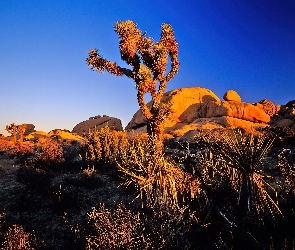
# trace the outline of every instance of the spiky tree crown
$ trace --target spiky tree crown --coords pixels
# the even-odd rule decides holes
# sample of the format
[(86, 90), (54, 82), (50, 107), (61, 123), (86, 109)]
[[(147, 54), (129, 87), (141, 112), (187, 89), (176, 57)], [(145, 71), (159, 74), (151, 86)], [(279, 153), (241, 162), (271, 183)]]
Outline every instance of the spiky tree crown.
[[(142, 34), (140, 30), (134, 22), (128, 20), (124, 22), (117, 22), (114, 27), (115, 31), (119, 36), (119, 47), (122, 60), (131, 66), (132, 70), (120, 67), (116, 63), (108, 61), (98, 54), (97, 49), (90, 49), (89, 56), (86, 60), (88, 65), (94, 70), (101, 72), (106, 71), (117, 76), (125, 75), (133, 79), (136, 83), (137, 89), (145, 93), (150, 93), (156, 97), (156, 85), (157, 81), (160, 81), (159, 93), (166, 89), (166, 84), (178, 71), (179, 64), (178, 57), (178, 45), (174, 37), (174, 33), (171, 25), (167, 24), (163, 24), (159, 43), (155, 43), (152, 38), (146, 37), (146, 33)], [(171, 60), (171, 70), (165, 75), (169, 56)]]
[[(100, 72), (106, 71), (117, 76), (125, 75), (135, 81), (138, 92), (137, 97), (140, 108), (143, 114), (152, 125), (158, 127), (162, 123), (169, 111), (170, 105), (159, 105), (165, 91), (167, 82), (173, 78), (178, 71), (179, 64), (178, 57), (178, 45), (174, 37), (174, 32), (171, 25), (167, 24), (162, 24), (161, 29), (160, 41), (155, 43), (152, 38), (146, 37), (146, 33), (142, 34), (133, 21), (128, 20), (124, 22), (122, 21), (116, 23), (114, 27), (115, 31), (119, 36), (119, 47), (122, 60), (132, 67), (131, 69), (123, 68), (119, 66), (114, 62), (109, 61), (105, 59), (98, 53), (97, 49), (92, 49), (88, 52), (89, 56), (86, 60), (87, 64), (94, 70)], [(152, 108), (148, 107), (144, 99), (145, 93), (150, 93), (152, 97)], [(170, 57), (170, 70), (167, 72), (168, 57)], [(157, 83), (159, 83), (159, 87), (157, 91)]]

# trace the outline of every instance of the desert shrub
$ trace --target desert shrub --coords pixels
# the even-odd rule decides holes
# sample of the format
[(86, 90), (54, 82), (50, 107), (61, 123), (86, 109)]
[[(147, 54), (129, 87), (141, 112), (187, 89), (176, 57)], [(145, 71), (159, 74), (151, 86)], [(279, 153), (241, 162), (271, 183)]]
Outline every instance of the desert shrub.
[(172, 210), (168, 209), (164, 206), (155, 206), (151, 209), (143, 210), (145, 213), (138, 212), (136, 213), (128, 209), (121, 203), (113, 209), (108, 209), (102, 204), (98, 209), (94, 208), (92, 210), (88, 215), (89, 219), (89, 224), (92, 228), (92, 233), (86, 237), (87, 243), (86, 249), (190, 249), (193, 235), (192, 228), (193, 218), (186, 208), (180, 209), (178, 207)]
[(97, 172), (95, 169), (91, 168), (87, 168), (82, 171), (82, 173), (77, 174), (64, 177), (62, 181), (64, 184), (77, 186), (78, 187), (82, 187), (87, 189), (91, 189), (101, 187), (105, 185), (104, 181), (101, 177), (101, 175), (97, 174)]
[(171, 206), (168, 210), (166, 206), (157, 205), (150, 209), (145, 210), (144, 216), (142, 216), (142, 220), (145, 224), (145, 235), (149, 238), (151, 242), (148, 249), (169, 249), (173, 250), (182, 249), (196, 249), (199, 243), (195, 239), (197, 234), (194, 227), (198, 224), (194, 215), (190, 210), (186, 207), (179, 208), (178, 206), (171, 209)]
[(62, 162), (63, 163), (64, 162), (63, 149), (58, 143), (59, 142), (49, 139), (44, 143), (36, 149), (35, 156), (27, 163), (35, 166), (35, 168), (40, 168), (46, 170), (59, 170)]
[(134, 142), (126, 153), (121, 155), (117, 162), (119, 169), (124, 175), (126, 186), (135, 185), (138, 191), (143, 203), (149, 206), (152, 206), (156, 204), (175, 205), (179, 205), (179, 197), (186, 195), (193, 198), (202, 192), (199, 180), (190, 174), (185, 172), (172, 161), (167, 160), (159, 147), (155, 147), (153, 153), (150, 152), (151, 146), (148, 141), (140, 140), (136, 144)]
[(94, 208), (92, 210), (88, 215), (89, 219), (89, 223), (93, 228), (93, 233), (86, 237), (87, 243), (86, 249), (147, 249), (150, 242), (148, 238), (145, 238), (144, 231), (144, 225), (141, 220), (140, 216), (125, 208), (125, 205), (119, 204), (117, 208), (110, 210), (105, 208), (102, 204), (98, 209)]
[(33, 232), (27, 233), (21, 225), (12, 225), (14, 226), (10, 227), (4, 235), (4, 240), (1, 246), (1, 249), (6, 250), (31, 250), (35, 249), (34, 246), (36, 242), (36, 240)]
[(270, 133), (272, 133), (275, 138), (274, 142), (274, 146), (277, 147), (295, 146), (295, 131), (289, 128), (290, 127), (273, 126), (269, 126), (267, 127), (262, 129), (262, 131)]
[(83, 169), (83, 164), (81, 156), (79, 155), (80, 151), (80, 144), (77, 142), (70, 146), (69, 145), (65, 146), (65, 145), (62, 146), (63, 150), (63, 154), (64, 162), (62, 162), (62, 168), (64, 171), (71, 172), (79, 173), (81, 169), (82, 167)]
[(98, 131), (90, 132), (86, 135), (85, 139), (85, 143), (81, 147), (80, 154), (83, 160), (87, 163), (88, 167), (96, 166), (100, 164), (115, 164), (116, 160), (122, 152), (127, 151), (129, 143), (127, 133), (123, 132), (112, 130), (107, 126)]
[(283, 180), (282, 187), (283, 191), (290, 197), (291, 195), (294, 199), (295, 197), (295, 187), (294, 189), (295, 183), (295, 155), (292, 151), (291, 149), (283, 149), (279, 152), (278, 157), (278, 165), (283, 176)]
[(12, 141), (5, 137), (1, 138), (3, 137), (0, 137), (0, 154), (8, 152), (14, 145), (14, 143)]
[(11, 158), (16, 158), (16, 163), (19, 164), (24, 165), (28, 159), (34, 155), (34, 151), (35, 149), (34, 145), (30, 144), (20, 144), (16, 143), (16, 147), (12, 150), (11, 150), (9, 155), (10, 155)]

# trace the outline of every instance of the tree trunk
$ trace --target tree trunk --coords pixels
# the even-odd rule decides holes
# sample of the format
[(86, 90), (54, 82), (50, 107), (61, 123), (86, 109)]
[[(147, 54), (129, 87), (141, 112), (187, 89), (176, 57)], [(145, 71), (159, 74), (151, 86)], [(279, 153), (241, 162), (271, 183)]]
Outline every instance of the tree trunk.
[(162, 152), (164, 147), (163, 148), (164, 138), (164, 126), (163, 121), (160, 120), (152, 116), (151, 118), (147, 120), (147, 126), (148, 140), (150, 147), (151, 147), (155, 150), (151, 150), (153, 151), (157, 150), (158, 152)]

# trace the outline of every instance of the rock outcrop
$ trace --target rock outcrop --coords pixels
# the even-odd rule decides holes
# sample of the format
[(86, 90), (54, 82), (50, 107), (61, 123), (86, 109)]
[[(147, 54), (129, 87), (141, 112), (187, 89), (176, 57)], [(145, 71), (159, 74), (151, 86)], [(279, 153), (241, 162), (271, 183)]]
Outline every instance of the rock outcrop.
[(245, 102), (229, 101), (222, 101), (219, 106), (214, 103), (208, 103), (209, 108), (206, 114), (206, 117), (218, 117), (227, 116), (244, 120), (256, 123), (268, 123), (270, 120), (270, 116), (266, 114), (263, 110), (258, 107), (251, 104)]
[(270, 123), (273, 126), (285, 127), (295, 130), (295, 100), (291, 100), (293, 101), (289, 101), (286, 105), (282, 105), (277, 113), (277, 115), (273, 117)]
[[(224, 101), (222, 101), (210, 90), (198, 87), (192, 88), (184, 88), (178, 89), (165, 93), (164, 97), (162, 101), (166, 103), (169, 101), (172, 103), (172, 112), (170, 120), (165, 121), (165, 132), (174, 136), (180, 136), (189, 131), (199, 129), (220, 129), (234, 127), (240, 127), (248, 131), (261, 127), (265, 127), (270, 120), (270, 115), (266, 113), (264, 108), (259, 106), (244, 102), (242, 102), (238, 93), (232, 90), (228, 91), (224, 94)], [(146, 132), (146, 121), (139, 109), (129, 123), (126, 128), (127, 131), (134, 130), (139, 133)], [(148, 104), (150, 107), (151, 103)]]
[[(196, 118), (203, 117), (207, 109), (206, 105), (210, 102), (218, 104), (220, 103), (220, 99), (210, 90), (205, 88), (196, 87), (192, 88), (182, 88), (173, 90), (165, 93), (163, 97), (162, 102), (166, 103), (170, 100), (172, 111), (170, 119), (165, 121), (165, 127), (171, 127), (179, 123), (184, 123), (188, 124), (195, 120)], [(126, 130), (136, 130), (141, 128), (142, 131), (146, 124), (146, 120), (142, 113), (139, 109), (134, 115), (132, 119), (126, 127)], [(151, 101), (148, 104), (149, 108), (151, 105)]]
[(78, 124), (73, 128), (72, 133), (77, 133), (78, 135), (82, 135), (88, 133), (89, 129), (92, 133), (96, 127), (97, 131), (98, 130), (104, 127), (108, 124), (108, 125), (112, 130), (123, 131), (121, 120), (117, 118), (111, 117), (104, 115), (103, 116), (97, 115), (99, 116), (91, 117), (89, 119)]
[(280, 105), (276, 105), (272, 102), (268, 100), (265, 99), (258, 102), (259, 103), (255, 103), (252, 105), (259, 107), (261, 109), (267, 114), (271, 117), (272, 117), (277, 114), (277, 113), (280, 109)]
[(32, 124), (26, 124), (26, 129), (24, 133), (25, 136), (30, 134), (31, 133), (35, 131), (35, 126)]

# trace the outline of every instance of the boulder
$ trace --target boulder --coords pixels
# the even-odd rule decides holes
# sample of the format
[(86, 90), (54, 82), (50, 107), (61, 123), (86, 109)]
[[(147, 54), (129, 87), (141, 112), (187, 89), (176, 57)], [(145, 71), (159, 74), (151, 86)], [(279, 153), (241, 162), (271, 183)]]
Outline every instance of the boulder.
[[(165, 93), (163, 97), (162, 102), (166, 103), (170, 101), (172, 104), (172, 112), (170, 118), (170, 120), (166, 120), (164, 126), (167, 127), (171, 127), (178, 123), (189, 123), (200, 117), (204, 117), (204, 112), (206, 109), (207, 104), (212, 102), (217, 104), (220, 103), (220, 99), (210, 90), (205, 88), (197, 87), (190, 88), (182, 88), (173, 90)], [(133, 117), (126, 127), (127, 131), (131, 130), (135, 130), (146, 125), (146, 120), (142, 113), (140, 109), (134, 114)], [(152, 103), (150, 101), (147, 106), (151, 107)]]
[(73, 128), (72, 133), (77, 133), (78, 135), (82, 135), (88, 133), (89, 129), (92, 133), (96, 128), (98, 130), (108, 125), (110, 129), (119, 131), (123, 131), (121, 120), (117, 118), (111, 117), (105, 115), (102, 117), (100, 116), (90, 117), (89, 120), (84, 121), (78, 124)]
[(266, 114), (263, 110), (258, 107), (248, 103), (243, 102), (229, 101), (222, 101), (219, 106), (213, 103), (208, 103), (208, 109), (207, 107), (206, 117), (216, 117), (227, 116), (244, 120), (257, 123), (268, 123), (270, 120), (270, 116)]
[(229, 90), (224, 94), (223, 99), (226, 101), (234, 101), (241, 102), (241, 98), (237, 92), (233, 90)]
[(25, 136), (30, 134), (31, 133), (35, 131), (35, 126), (32, 124), (26, 124), (26, 129), (24, 133)]

